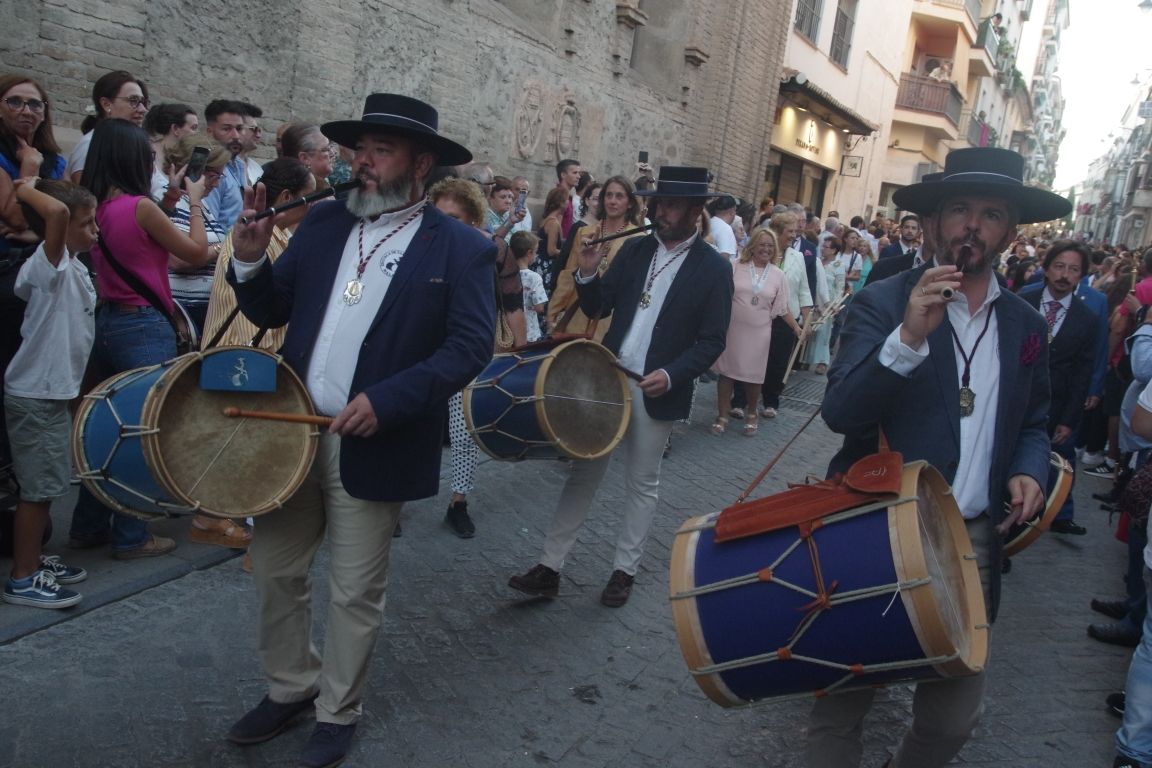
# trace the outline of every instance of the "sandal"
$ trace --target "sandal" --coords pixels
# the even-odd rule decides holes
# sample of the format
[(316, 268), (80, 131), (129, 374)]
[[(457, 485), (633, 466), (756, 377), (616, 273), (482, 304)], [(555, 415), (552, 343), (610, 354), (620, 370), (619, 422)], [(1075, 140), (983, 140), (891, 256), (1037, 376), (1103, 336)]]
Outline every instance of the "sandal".
[(711, 427), (712, 434), (717, 435), (722, 435), (726, 430), (729, 419), (724, 417), (718, 417)]
[(730, 417), (741, 420), (745, 418), (745, 409), (738, 407), (734, 407), (730, 409), (729, 414)]
[(750, 419), (743, 425), (743, 435), (746, 437), (752, 437), (756, 435), (758, 431), (758, 420), (754, 419)]
[(229, 519), (213, 518), (198, 513), (193, 518), (188, 537), (191, 542), (221, 546), (234, 549), (244, 549), (249, 546), (252, 534), (250, 529)]

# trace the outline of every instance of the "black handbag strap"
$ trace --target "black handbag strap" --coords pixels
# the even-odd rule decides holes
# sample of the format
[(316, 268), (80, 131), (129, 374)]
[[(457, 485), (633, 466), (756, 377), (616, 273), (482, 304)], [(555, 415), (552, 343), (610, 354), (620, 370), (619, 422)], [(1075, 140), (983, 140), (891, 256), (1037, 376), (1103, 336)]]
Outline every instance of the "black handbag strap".
[(118, 276), (134, 291), (144, 299), (169, 322), (178, 338), (181, 332), (171, 312), (167, 310), (153, 290), (138, 277), (124, 267), (115, 257), (101, 234), (98, 238), (98, 244), (103, 254)]

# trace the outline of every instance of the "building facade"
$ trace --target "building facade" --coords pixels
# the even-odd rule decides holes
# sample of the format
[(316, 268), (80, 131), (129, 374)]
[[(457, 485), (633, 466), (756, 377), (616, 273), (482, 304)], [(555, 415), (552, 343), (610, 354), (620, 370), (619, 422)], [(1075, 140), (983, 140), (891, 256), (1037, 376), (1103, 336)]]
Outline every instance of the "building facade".
[(440, 110), (442, 131), (505, 174), (529, 177), (536, 201), (555, 183), (554, 164), (573, 156), (597, 176), (634, 174), (638, 151), (648, 151), (652, 165), (706, 165), (714, 171), (718, 189), (750, 197), (761, 188), (790, 18), (789, 5), (745, 0), (717, 3), (689, 0), (345, 0), (233, 3), (211, 0), (193, 4), (161, 0), (85, 0), (81, 4), (34, 3), (0, 0), (0, 12), (8, 26), (0, 45), (6, 68), (34, 76), (46, 87), (63, 140), (72, 139), (89, 103), (92, 84), (105, 70), (126, 69), (148, 82), (153, 102), (184, 101), (199, 110), (214, 98), (239, 98), (264, 107), (266, 135), (281, 121), (322, 121), (357, 116), (366, 94), (375, 91), (401, 92), (427, 100)]

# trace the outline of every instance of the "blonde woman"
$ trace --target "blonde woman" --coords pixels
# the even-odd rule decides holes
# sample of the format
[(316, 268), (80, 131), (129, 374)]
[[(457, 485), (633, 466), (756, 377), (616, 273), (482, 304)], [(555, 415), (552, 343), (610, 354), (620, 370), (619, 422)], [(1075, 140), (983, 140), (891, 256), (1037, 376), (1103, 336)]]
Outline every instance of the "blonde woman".
[[(789, 291), (785, 274), (775, 263), (780, 253), (777, 236), (771, 229), (761, 228), (754, 232), (740, 257), (732, 263), (734, 287), (732, 312), (724, 351), (712, 368), (719, 375), (717, 388), (720, 411), (711, 429), (718, 435), (725, 433), (729, 419), (723, 413), (731, 398), (735, 381), (741, 381), (748, 404), (754, 405), (760, 396), (770, 349), (773, 320), (781, 317), (798, 336), (801, 329), (789, 311)], [(745, 420), (743, 435), (751, 437), (758, 433), (758, 418), (754, 411)]]

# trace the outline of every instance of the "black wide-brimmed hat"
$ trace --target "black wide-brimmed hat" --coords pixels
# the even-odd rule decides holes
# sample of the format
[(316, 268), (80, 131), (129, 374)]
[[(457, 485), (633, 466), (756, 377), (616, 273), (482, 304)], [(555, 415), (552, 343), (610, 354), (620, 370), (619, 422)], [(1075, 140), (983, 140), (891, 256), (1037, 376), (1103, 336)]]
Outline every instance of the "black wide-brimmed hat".
[(723, 193), (709, 191), (708, 187), (710, 174), (706, 168), (677, 166), (662, 166), (654, 188), (646, 190), (636, 190), (636, 196), (654, 196), (671, 198), (675, 197), (684, 198), (695, 198), (704, 199), (719, 196)]
[(439, 134), (437, 109), (418, 99), (396, 94), (377, 93), (367, 96), (361, 119), (336, 121), (323, 124), (320, 129), (326, 137), (346, 147), (354, 147), (363, 134), (377, 132), (403, 135), (416, 139), (437, 154), (437, 165), (462, 165), (472, 161), (472, 153), (461, 145)]
[(1020, 223), (1042, 222), (1063, 217), (1071, 211), (1073, 205), (1066, 199), (1049, 191), (1023, 185), (1025, 159), (1020, 154), (1010, 150), (997, 148), (965, 148), (951, 151), (945, 159), (945, 167), (942, 172), (927, 175), (921, 182), (901, 188), (893, 196), (893, 201), (899, 208), (923, 215), (934, 214), (940, 202), (950, 197), (967, 194), (988, 196), (1006, 199), (1018, 206), (1020, 213)]

